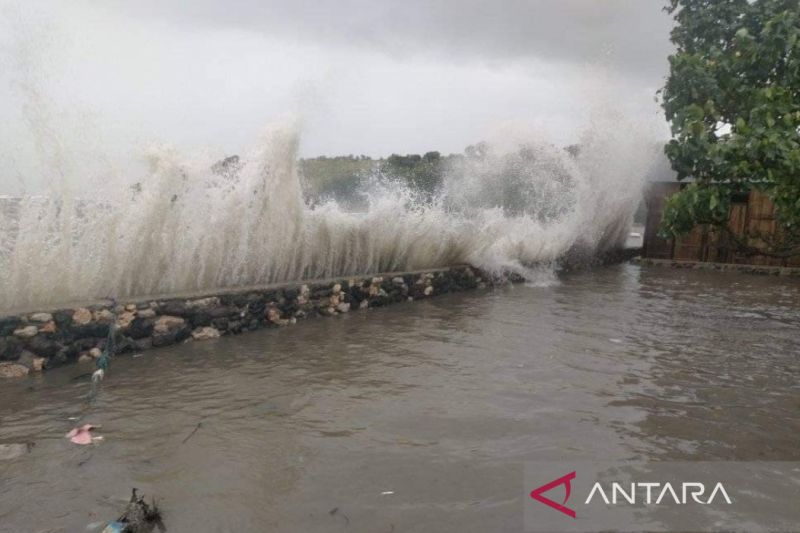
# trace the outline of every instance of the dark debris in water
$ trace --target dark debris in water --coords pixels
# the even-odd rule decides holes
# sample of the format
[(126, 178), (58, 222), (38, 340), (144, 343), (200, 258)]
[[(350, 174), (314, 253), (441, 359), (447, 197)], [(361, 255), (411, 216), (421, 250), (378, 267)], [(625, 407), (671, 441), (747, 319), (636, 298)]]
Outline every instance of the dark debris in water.
[(202, 428), (202, 422), (198, 422), (194, 429), (183, 439), (182, 444), (184, 444), (194, 436), (197, 431), (201, 428)]
[(153, 499), (149, 505), (145, 500), (143, 496), (138, 496), (136, 488), (133, 488), (131, 498), (125, 510), (116, 521), (109, 523), (107, 527), (103, 530), (103, 533), (151, 533), (157, 529), (160, 532), (165, 532), (166, 528), (163, 523), (161, 512)]
[(329, 514), (332, 516), (339, 514), (340, 515), (345, 519), (347, 525), (348, 524), (349, 526), (350, 521), (349, 517), (345, 514), (341, 512), (337, 506), (329, 511)]

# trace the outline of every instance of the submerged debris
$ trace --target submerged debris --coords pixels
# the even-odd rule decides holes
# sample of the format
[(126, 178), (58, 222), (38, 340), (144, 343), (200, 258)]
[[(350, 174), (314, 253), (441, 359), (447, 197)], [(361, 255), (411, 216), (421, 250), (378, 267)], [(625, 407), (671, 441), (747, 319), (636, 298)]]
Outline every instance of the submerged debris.
[(9, 460), (14, 459), (31, 452), (32, 448), (35, 446), (35, 442), (26, 442), (22, 443), (14, 443), (0, 444), (0, 460)]
[(133, 488), (131, 498), (126, 509), (118, 519), (108, 524), (102, 533), (151, 533), (157, 527), (159, 531), (167, 531), (162, 522), (161, 513), (154, 500), (149, 504), (146, 503), (143, 496), (138, 496), (136, 488)]

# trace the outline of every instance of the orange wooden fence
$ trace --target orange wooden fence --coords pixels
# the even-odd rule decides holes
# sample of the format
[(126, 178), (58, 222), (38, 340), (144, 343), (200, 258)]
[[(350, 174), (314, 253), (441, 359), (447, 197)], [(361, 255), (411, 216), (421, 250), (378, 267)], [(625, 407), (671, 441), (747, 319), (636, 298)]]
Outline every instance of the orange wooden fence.
[[(763, 256), (747, 256), (739, 253), (727, 234), (707, 226), (696, 226), (691, 232), (676, 239), (666, 239), (659, 237), (658, 233), (665, 202), (670, 195), (680, 190), (682, 184), (675, 182), (656, 182), (651, 184), (646, 193), (647, 216), (642, 256), (654, 259), (669, 259), (681, 261), (695, 261), (772, 266), (800, 267), (800, 255), (789, 258), (774, 258)], [(774, 206), (769, 197), (757, 190), (751, 190), (749, 194), (738, 202), (733, 203), (730, 212), (728, 227), (738, 238), (744, 239), (745, 234), (773, 237), (779, 229), (775, 219)], [(748, 245), (762, 247), (765, 243), (757, 237), (749, 237)]]

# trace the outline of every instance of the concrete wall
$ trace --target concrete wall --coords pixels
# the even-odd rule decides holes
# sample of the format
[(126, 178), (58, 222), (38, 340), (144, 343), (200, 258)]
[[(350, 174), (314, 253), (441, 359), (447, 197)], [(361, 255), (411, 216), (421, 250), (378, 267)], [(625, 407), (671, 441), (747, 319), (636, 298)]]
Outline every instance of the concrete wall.
[(643, 257), (637, 257), (632, 260), (635, 264), (650, 266), (661, 266), (682, 269), (689, 269), (710, 271), (733, 272), (781, 276), (787, 276), (800, 277), (800, 268), (763, 265), (741, 264), (708, 262), (704, 261), (686, 261), (667, 259), (655, 259)]

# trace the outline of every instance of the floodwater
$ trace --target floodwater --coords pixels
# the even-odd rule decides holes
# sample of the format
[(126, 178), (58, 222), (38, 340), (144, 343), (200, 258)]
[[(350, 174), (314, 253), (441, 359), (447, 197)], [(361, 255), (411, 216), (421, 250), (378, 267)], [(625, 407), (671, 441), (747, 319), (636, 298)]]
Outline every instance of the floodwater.
[[(459, 294), (200, 343), (192, 343), (115, 360), (94, 405), (84, 404), (89, 383), (71, 378), (88, 370), (74, 365), (24, 381), (4, 382), (0, 391), (0, 442), (34, 442), (29, 454), (0, 461), (0, 531), (96, 531), (119, 514), (132, 486), (159, 498), (169, 532), (285, 531), (290, 532), (474, 532), (522, 530), (522, 462), (556, 460), (800, 460), (800, 280), (619, 265), (560, 277), (555, 283)], [(77, 423), (102, 424), (103, 443), (83, 448), (62, 437)]]

